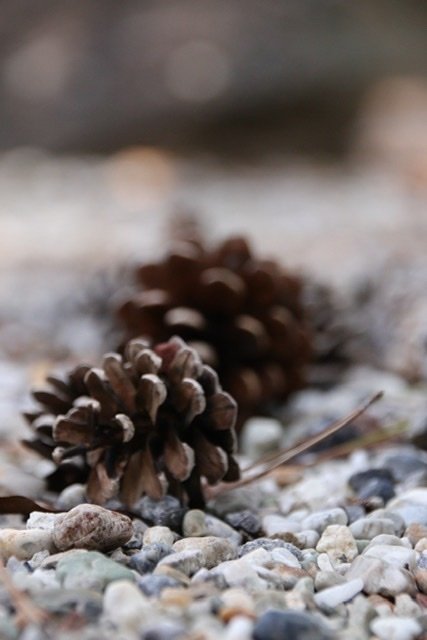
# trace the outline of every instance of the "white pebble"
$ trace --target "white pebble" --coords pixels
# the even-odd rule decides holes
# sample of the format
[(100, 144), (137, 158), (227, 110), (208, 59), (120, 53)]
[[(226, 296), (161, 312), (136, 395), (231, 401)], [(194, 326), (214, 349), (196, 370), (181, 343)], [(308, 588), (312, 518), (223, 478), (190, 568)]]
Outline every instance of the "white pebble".
[(314, 595), (314, 600), (317, 606), (321, 608), (334, 608), (340, 604), (347, 602), (353, 598), (356, 595), (362, 591), (364, 584), (362, 578), (357, 578), (344, 583), (327, 588)]
[(371, 631), (381, 640), (412, 640), (418, 636), (422, 631), (421, 624), (415, 619), (408, 617), (398, 617), (390, 616), (388, 617), (378, 617), (373, 620), (370, 625)]

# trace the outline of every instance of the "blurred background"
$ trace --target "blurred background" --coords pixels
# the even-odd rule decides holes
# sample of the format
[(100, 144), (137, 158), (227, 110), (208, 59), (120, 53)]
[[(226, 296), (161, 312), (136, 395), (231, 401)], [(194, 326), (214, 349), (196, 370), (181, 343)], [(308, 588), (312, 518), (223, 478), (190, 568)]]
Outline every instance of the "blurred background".
[[(416, 0), (323, 0), (164, 0), (160, 2), (145, 0), (0, 0), (0, 356), (0, 404), (13, 422), (25, 364), (98, 352), (96, 327), (87, 320), (87, 298), (108, 289), (108, 271), (163, 251), (167, 221), (178, 212), (190, 212), (200, 219), (213, 237), (244, 230), (260, 253), (276, 256), (288, 266), (316, 276), (350, 298), (366, 279), (385, 292), (369, 298), (384, 300), (381, 313), (369, 306), (369, 324), (384, 333), (384, 321), (412, 311), (416, 327), (395, 323), (389, 332), (399, 360), (403, 341), (418, 330), (415, 351), (425, 338), (424, 317), (419, 305), (427, 280), (424, 262), (427, 221), (427, 4)], [(390, 264), (401, 273), (397, 294)], [(402, 302), (402, 290), (413, 296)]]

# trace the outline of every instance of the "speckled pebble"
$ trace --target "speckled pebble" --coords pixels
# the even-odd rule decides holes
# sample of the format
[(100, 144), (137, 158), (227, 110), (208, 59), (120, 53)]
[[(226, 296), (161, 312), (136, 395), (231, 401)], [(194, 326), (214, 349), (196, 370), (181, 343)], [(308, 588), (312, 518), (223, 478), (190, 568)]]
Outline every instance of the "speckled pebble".
[(53, 531), (53, 541), (58, 550), (66, 550), (74, 548), (82, 548), (90, 550), (109, 551), (127, 542), (133, 535), (132, 521), (126, 516), (93, 504), (82, 504), (64, 514), (58, 515), (55, 521)]
[(174, 543), (173, 548), (175, 552), (184, 552), (188, 550), (196, 550), (201, 552), (203, 561), (202, 566), (209, 569), (222, 562), (235, 558), (237, 554), (237, 547), (228, 540), (212, 536), (197, 538), (185, 538)]
[(228, 539), (236, 544), (240, 544), (242, 539), (240, 534), (231, 526), (218, 518), (209, 514), (205, 514), (203, 511), (194, 509), (187, 512), (184, 517), (182, 526), (184, 537), (194, 537), (211, 536)]
[(204, 557), (202, 551), (192, 548), (193, 549), (183, 550), (166, 556), (159, 561), (154, 571), (158, 573), (160, 569), (166, 566), (179, 571), (188, 576), (195, 574), (200, 569), (204, 567)]
[(341, 563), (352, 561), (358, 554), (358, 549), (354, 538), (350, 529), (346, 526), (335, 524), (327, 527), (324, 531), (315, 549), (320, 553), (323, 552), (327, 553), (331, 561), (334, 566)]
[(246, 510), (229, 513), (225, 516), (225, 520), (234, 528), (242, 531), (251, 536), (257, 536), (261, 529), (261, 520), (258, 515), (247, 509)]
[(272, 551), (273, 549), (282, 548), (286, 549), (292, 553), (300, 562), (303, 557), (302, 552), (294, 545), (290, 543), (277, 539), (262, 538), (258, 538), (258, 539), (248, 542), (241, 546), (238, 552), (239, 558), (257, 549), (261, 548), (267, 551)]
[(415, 562), (415, 553), (413, 549), (402, 546), (382, 544), (376, 544), (378, 545), (369, 546), (363, 551), (363, 556), (368, 557), (378, 558), (389, 563), (390, 564), (397, 567), (404, 568)]
[(141, 576), (137, 580), (138, 587), (147, 597), (158, 597), (165, 588), (171, 588), (180, 586), (180, 582), (169, 576), (163, 575), (150, 574)]
[(346, 575), (347, 579), (362, 578), (364, 582), (364, 591), (369, 594), (379, 594), (386, 597), (393, 597), (401, 593), (408, 593), (413, 594), (416, 590), (414, 578), (408, 571), (392, 565), (381, 559), (363, 556), (356, 557)]

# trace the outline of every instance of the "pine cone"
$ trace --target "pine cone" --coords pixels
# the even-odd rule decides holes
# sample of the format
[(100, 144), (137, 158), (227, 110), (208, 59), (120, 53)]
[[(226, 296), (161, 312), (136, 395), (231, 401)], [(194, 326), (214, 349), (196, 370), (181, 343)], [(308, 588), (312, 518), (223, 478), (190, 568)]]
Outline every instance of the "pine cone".
[(77, 367), (64, 378), (48, 377), (49, 388), (32, 392), (41, 407), (40, 411), (25, 414), (36, 435), (35, 439), (24, 443), (58, 463), (58, 470), (49, 478), (49, 489), (60, 490), (74, 481), (87, 482), (87, 499), (98, 504), (103, 504), (113, 497), (119, 497), (124, 504), (131, 506), (144, 494), (159, 499), (166, 491), (193, 506), (203, 506), (202, 477), (210, 484), (239, 479), (239, 467), (233, 455), (235, 448), (234, 424), (238, 407), (232, 397), (223, 391), (214, 370), (202, 363), (196, 351), (188, 346), (177, 336), (150, 349), (143, 340), (132, 340), (126, 345), (123, 356), (113, 352), (104, 356), (102, 368)]
[(216, 249), (209, 250), (197, 239), (177, 244), (162, 262), (142, 265), (136, 272), (139, 289), (120, 306), (118, 314), (130, 337), (142, 335), (151, 337), (155, 340), (164, 340), (177, 333), (196, 348), (204, 361), (216, 368), (222, 383), (238, 402), (240, 423), (255, 412), (265, 412), (273, 402), (283, 400), (291, 392), (303, 386), (305, 366), (310, 358), (310, 337), (304, 321), (301, 279), (283, 270), (275, 261), (256, 259), (244, 238), (236, 237), (227, 240)]

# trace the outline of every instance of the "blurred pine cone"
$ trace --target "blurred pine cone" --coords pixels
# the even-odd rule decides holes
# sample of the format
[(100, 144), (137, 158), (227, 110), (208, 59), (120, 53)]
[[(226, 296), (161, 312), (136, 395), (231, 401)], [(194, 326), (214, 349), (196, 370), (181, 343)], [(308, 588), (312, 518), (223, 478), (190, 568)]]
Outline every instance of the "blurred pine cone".
[(265, 412), (272, 403), (285, 399), (289, 393), (303, 386), (305, 367), (311, 356), (310, 336), (305, 323), (302, 295), (303, 281), (271, 260), (259, 260), (252, 252), (246, 240), (241, 237), (232, 237), (210, 251), (194, 234), (189, 241), (177, 243), (162, 262), (141, 265), (136, 271), (137, 289), (119, 306), (118, 313), (129, 337), (149, 336), (158, 342), (177, 333), (198, 351), (203, 360), (215, 368), (223, 385), (236, 399), (239, 407), (239, 423), (255, 412)]
[(113, 497), (119, 497), (124, 504), (131, 506), (144, 494), (159, 499), (166, 491), (193, 506), (203, 506), (202, 477), (210, 484), (239, 479), (239, 467), (233, 455), (235, 448), (234, 426), (237, 409), (234, 399), (222, 390), (215, 372), (201, 361), (196, 351), (176, 336), (167, 341), (151, 348), (142, 340), (132, 340), (126, 345), (123, 356), (116, 353), (105, 354), (101, 368), (79, 366), (64, 378), (48, 377), (49, 388), (34, 390), (33, 395), (41, 406), (40, 410), (25, 414), (35, 433), (35, 438), (24, 444), (55, 461), (59, 467), (48, 479), (49, 489), (58, 491), (72, 482), (87, 482), (87, 499), (98, 504), (103, 504)]

